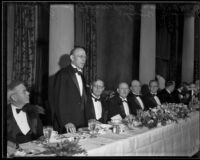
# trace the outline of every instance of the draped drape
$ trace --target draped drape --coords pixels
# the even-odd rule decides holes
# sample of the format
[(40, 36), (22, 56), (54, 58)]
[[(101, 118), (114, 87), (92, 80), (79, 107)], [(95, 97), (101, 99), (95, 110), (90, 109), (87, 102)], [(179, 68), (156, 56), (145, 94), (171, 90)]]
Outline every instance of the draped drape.
[(156, 44), (156, 73), (161, 75), (167, 80), (173, 80), (180, 84), (181, 80), (181, 69), (182, 59), (179, 57), (182, 57), (182, 41), (183, 35), (182, 37), (183, 31), (183, 14), (166, 5), (157, 5), (156, 20), (157, 27)]
[(25, 82), (28, 88), (31, 88), (34, 83), (35, 83), (36, 63), (36, 49), (37, 29), (37, 7), (36, 5), (28, 4), (15, 4), (14, 19), (14, 41), (13, 58), (13, 62), (12, 79), (17, 79), (21, 80)]
[(86, 48), (87, 54), (87, 62), (84, 71), (87, 82), (89, 83), (97, 77), (102, 79), (105, 82), (107, 89), (115, 89), (120, 81), (125, 81), (129, 83), (134, 78), (138, 78), (139, 62), (139, 48), (140, 22), (140, 14), (138, 10), (140, 9), (140, 5), (132, 4), (114, 5), (116, 4), (97, 4), (99, 5), (91, 4), (75, 4), (75, 46), (82, 46)]
[[(200, 78), (200, 15), (199, 17), (196, 13), (195, 20), (195, 40), (194, 53), (195, 51), (194, 60), (194, 81), (199, 80)], [(200, 11), (200, 7), (199, 5), (199, 9), (197, 13), (199, 13)]]
[(31, 97), (31, 103), (39, 104), (44, 106), (44, 104), (47, 99), (48, 87), (47, 83), (48, 77), (48, 41), (49, 29), (48, 31), (49, 25), (49, 11), (48, 13), (49, 8), (48, 4), (44, 5), (32, 3), (14, 3), (14, 35), (13, 58), (12, 67), (13, 65), (12, 72), (12, 80), (18, 79), (23, 81), (27, 86), (31, 94), (30, 99)]
[(95, 5), (88, 5), (79, 4), (75, 5), (75, 46), (80, 46), (85, 48), (86, 49), (87, 59), (86, 64), (84, 69), (84, 73), (86, 80), (87, 84), (88, 84), (96, 78), (97, 74), (97, 67), (96, 48), (97, 50), (96, 41), (96, 10)]
[(44, 125), (46, 122), (48, 125), (50, 115), (47, 101), (48, 99), (48, 51), (49, 43), (48, 45), (49, 25), (49, 5), (32, 3), (14, 3), (14, 37), (13, 56), (12, 67), (13, 65), (12, 72), (12, 80), (18, 79), (24, 82), (28, 88), (30, 95), (30, 101), (32, 104), (36, 104), (40, 105), (45, 108), (46, 114), (44, 118), (42, 117)]

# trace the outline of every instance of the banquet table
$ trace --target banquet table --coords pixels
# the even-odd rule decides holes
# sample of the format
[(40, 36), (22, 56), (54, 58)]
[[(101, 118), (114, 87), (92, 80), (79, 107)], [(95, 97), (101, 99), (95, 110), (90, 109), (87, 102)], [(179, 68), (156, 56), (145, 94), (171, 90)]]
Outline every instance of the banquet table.
[[(199, 133), (200, 124), (199, 111), (195, 111), (190, 113), (190, 117), (185, 119), (181, 119), (176, 123), (171, 123), (164, 126), (159, 126), (155, 128), (151, 129), (144, 127), (140, 128), (136, 128), (132, 130), (127, 130), (119, 134), (114, 134), (112, 132), (100, 135), (96, 138), (92, 138), (80, 139), (79, 143), (87, 152), (87, 156), (191, 156), (200, 150), (200, 131)], [(22, 148), (28, 148), (35, 147), (43, 149), (42, 147), (34, 146), (33, 142), (29, 142), (21, 145)], [(74, 156), (86, 156), (80, 154)]]

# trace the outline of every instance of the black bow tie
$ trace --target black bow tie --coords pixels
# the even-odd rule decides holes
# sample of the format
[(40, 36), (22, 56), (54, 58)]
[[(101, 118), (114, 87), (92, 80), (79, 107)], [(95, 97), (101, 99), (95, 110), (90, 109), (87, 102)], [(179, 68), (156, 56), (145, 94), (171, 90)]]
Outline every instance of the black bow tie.
[(76, 68), (74, 68), (74, 73), (79, 73), (77, 74), (82, 75), (82, 72), (80, 71)]
[(16, 109), (16, 112), (19, 113), (22, 111), (24, 111), (22, 107), (21, 109)]
[(99, 98), (95, 98), (97, 97), (92, 96), (94, 99), (96, 103), (97, 101), (101, 102), (101, 99)]
[(157, 94), (152, 94), (152, 96), (157, 96)]
[(128, 101), (126, 100), (122, 100), (122, 104), (124, 102), (128, 103)]
[(140, 95), (135, 95), (136, 97), (140, 97)]

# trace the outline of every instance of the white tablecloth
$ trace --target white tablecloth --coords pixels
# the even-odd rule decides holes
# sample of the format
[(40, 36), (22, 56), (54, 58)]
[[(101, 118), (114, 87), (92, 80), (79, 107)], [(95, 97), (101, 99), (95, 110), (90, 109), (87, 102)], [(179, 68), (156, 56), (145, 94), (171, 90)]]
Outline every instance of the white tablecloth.
[[(87, 152), (87, 156), (191, 156), (197, 152), (200, 148), (200, 131), (199, 133), (200, 123), (199, 112), (191, 112), (190, 117), (185, 120), (181, 120), (177, 123), (174, 123), (148, 130), (150, 129), (144, 127), (140, 129), (131, 130), (124, 132), (120, 134), (116, 134), (110, 133), (102, 135), (96, 138), (81, 139), (79, 143)], [(28, 148), (32, 146), (33, 148), (33, 144), (29, 143), (23, 144), (22, 147)], [(82, 156), (81, 154), (76, 156)]]
[(199, 134), (200, 134), (199, 130), (200, 126), (199, 112), (194, 112), (190, 114), (190, 117), (185, 120), (181, 120), (177, 123), (173, 123), (165, 126), (161, 126), (150, 130), (146, 128), (144, 128), (119, 134), (111, 134), (101, 135), (100, 137), (86, 140), (80, 141), (80, 143), (87, 151), (89, 156), (191, 156), (197, 152), (200, 148), (200, 138)]

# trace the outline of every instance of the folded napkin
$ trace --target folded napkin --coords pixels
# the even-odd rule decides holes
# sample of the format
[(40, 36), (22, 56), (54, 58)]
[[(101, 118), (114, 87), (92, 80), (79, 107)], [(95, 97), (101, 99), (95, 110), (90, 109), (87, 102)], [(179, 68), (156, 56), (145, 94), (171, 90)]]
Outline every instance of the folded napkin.
[(61, 142), (60, 141), (60, 139), (57, 131), (52, 131), (51, 134), (49, 141), (51, 143)]
[(110, 119), (113, 120), (122, 120), (122, 117), (118, 114), (114, 116)]

